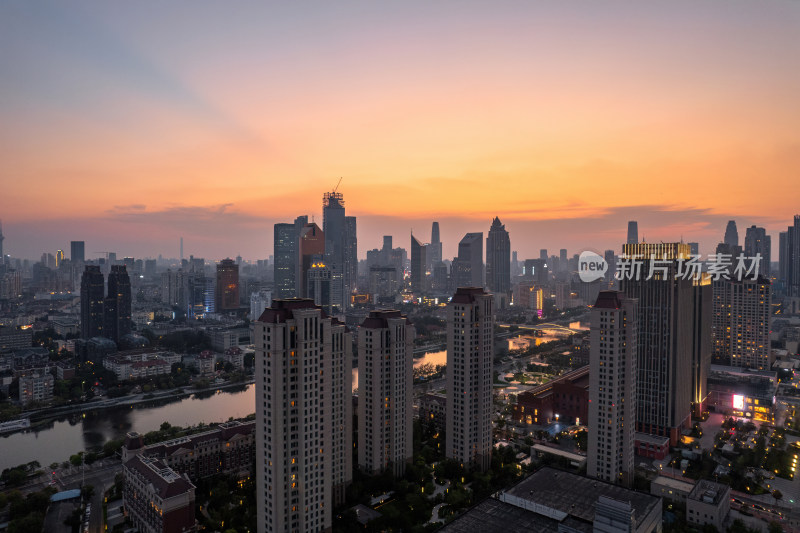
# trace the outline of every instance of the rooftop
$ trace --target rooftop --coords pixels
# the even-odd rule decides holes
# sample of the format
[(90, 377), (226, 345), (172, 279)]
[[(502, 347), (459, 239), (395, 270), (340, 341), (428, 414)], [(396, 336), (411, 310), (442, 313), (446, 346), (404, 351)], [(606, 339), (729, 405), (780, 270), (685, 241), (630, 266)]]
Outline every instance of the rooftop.
[(505, 493), (567, 514), (591, 523), (594, 519), (596, 502), (601, 495), (618, 501), (630, 503), (634, 513), (634, 518), (638, 523), (661, 501), (658, 497), (639, 492), (616, 485), (548, 467), (544, 467), (532, 474), (510, 489)]
[(728, 497), (729, 488), (728, 486), (716, 483), (706, 480), (699, 480), (689, 495), (689, 499), (711, 504), (718, 505), (723, 499)]
[(489, 498), (481, 502), (453, 521), (443, 527), (440, 531), (447, 533), (471, 533), (475, 532), (490, 533), (521, 533), (525, 532), (550, 533), (558, 533), (560, 523), (579, 531), (588, 533), (592, 532), (592, 525), (572, 517), (567, 517), (561, 522), (492, 498)]

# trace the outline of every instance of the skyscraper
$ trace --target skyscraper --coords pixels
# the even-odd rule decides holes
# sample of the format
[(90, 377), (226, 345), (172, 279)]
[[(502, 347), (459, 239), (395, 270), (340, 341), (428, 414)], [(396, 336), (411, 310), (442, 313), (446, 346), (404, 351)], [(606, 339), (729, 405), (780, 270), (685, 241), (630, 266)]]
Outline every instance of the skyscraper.
[(779, 265), (778, 280), (785, 282), (787, 281), (789, 257), (789, 238), (788, 240), (789, 231), (779, 232)]
[(56, 268), (60, 267), (63, 263), (65, 259), (65, 255), (63, 250), (59, 249), (56, 253)]
[(277, 299), (296, 297), (298, 263), (297, 250), (298, 235), (294, 223), (275, 223), (274, 228), (274, 273), (275, 295)]
[(698, 417), (702, 416), (708, 396), (708, 389), (707, 382), (712, 356), (712, 325), (713, 291), (709, 274), (705, 273), (698, 279), (692, 280), (692, 317), (691, 321), (692, 329), (692, 386), (691, 401), (694, 415)]
[(761, 258), (759, 269), (759, 273), (768, 279), (770, 278), (771, 266), (771, 238), (766, 232), (765, 228), (754, 225), (746, 229), (744, 248), (744, 252), (747, 257), (755, 257), (758, 253)]
[(309, 299), (275, 300), (254, 325), (256, 344), (256, 462), (258, 531), (325, 531), (331, 528), (333, 506), (344, 501), (344, 490), (351, 480), (352, 464), (351, 340), (344, 325), (326, 315)]
[(738, 231), (734, 220), (730, 220), (727, 224), (723, 241), (726, 245), (732, 249), (739, 246), (739, 240)]
[(489, 291), (495, 294), (507, 294), (511, 289), (510, 266), (511, 254), (509, 234), (505, 227), (500, 221), (499, 217), (495, 217), (490, 228), (486, 241), (486, 281)]
[(447, 307), (447, 388), (448, 394), (446, 424), (446, 456), (468, 467), (484, 471), (488, 470), (491, 462), (492, 438), (491, 413), (492, 407), (494, 300), (493, 296), (479, 287), (459, 287)]
[(323, 230), (325, 237), (325, 246), (326, 264), (331, 270), (331, 280), (332, 304), (343, 311), (346, 304), (345, 294), (350, 295), (346, 285), (345, 274), (345, 251), (347, 230), (345, 219), (345, 206), (342, 194), (335, 191), (323, 194)]
[(308, 272), (312, 264), (324, 262), (325, 250), (325, 238), (322, 230), (317, 224), (312, 222), (305, 225), (301, 231), (299, 239), (300, 272), (298, 282), (300, 297), (310, 297), (308, 293)]
[(239, 265), (233, 260), (229, 258), (223, 260), (217, 265), (216, 274), (216, 294), (215, 301), (216, 312), (221, 313), (238, 309), (240, 304), (239, 297)]
[(104, 278), (99, 266), (91, 265), (86, 265), (81, 281), (81, 339), (88, 339), (103, 335), (104, 319)]
[[(644, 260), (643, 275), (629, 279), (620, 279), (620, 287), (627, 297), (637, 299), (639, 324), (637, 355), (637, 431), (670, 438), (671, 446), (677, 443), (681, 430), (689, 425), (691, 412), (692, 362), (692, 332), (693, 302), (692, 281), (687, 279), (677, 279), (677, 259), (688, 257), (690, 250), (688, 244), (670, 243), (641, 243), (623, 245), (623, 256)], [(656, 260), (665, 270), (655, 269), (651, 279), (647, 279), (650, 269), (650, 262)]]
[(795, 215), (793, 225), (787, 228), (785, 242), (785, 246), (782, 250), (782, 256), (786, 255), (784, 260), (782, 257), (781, 261), (784, 265), (785, 273), (785, 284), (787, 296), (796, 297), (800, 297), (800, 215)]
[(405, 316), (396, 310), (371, 311), (358, 330), (359, 381), (358, 424), (358, 463), (362, 471), (371, 474), (379, 473), (391, 467), (395, 476), (400, 478), (404, 473), (406, 465), (413, 458), (413, 430), (412, 413), (413, 391), (413, 342), (415, 335), (414, 328)]
[(357, 234), (357, 220), (355, 216), (345, 216), (345, 223), (344, 248), (344, 273), (343, 277), (344, 291), (343, 297), (346, 308), (350, 307), (352, 293), (357, 289), (358, 273)]
[(73, 264), (77, 263), (81, 263), (85, 262), (85, 241), (71, 241), (70, 246), (70, 260)]
[(4, 236), (2, 230), (2, 220), (0, 220), (0, 265), (4, 264), (5, 261), (5, 257), (3, 247)]
[(456, 287), (484, 287), (483, 240), (483, 232), (476, 233), (467, 233), (458, 244), (458, 256), (453, 262), (451, 274), (453, 276)]
[(420, 296), (427, 292), (426, 275), (426, 257), (427, 247), (414, 237), (412, 232), (411, 237), (411, 288), (415, 296)]
[(623, 293), (615, 291), (601, 291), (591, 312), (590, 353), (590, 368), (587, 470), (587, 476), (631, 487), (634, 478), (635, 414), (637, 371), (637, 347), (638, 321), (636, 300), (625, 298)]
[(638, 231), (638, 221), (629, 221), (628, 224), (627, 240), (627, 244), (635, 244), (639, 242)]
[(732, 280), (719, 280), (714, 283), (713, 327), (712, 331), (715, 360), (733, 366), (765, 370), (770, 370), (774, 361), (770, 341), (771, 319), (771, 282), (763, 277), (756, 279)]
[(439, 263), (442, 262), (443, 257), (442, 252), (442, 243), (440, 239), (439, 222), (435, 221), (432, 223), (431, 240), (429, 246), (430, 253), (428, 254), (429, 266), (431, 270)]
[(131, 307), (132, 303), (130, 278), (125, 265), (111, 265), (108, 279), (108, 295), (105, 300), (104, 309), (104, 328), (103, 335), (119, 345), (120, 339), (131, 332)]

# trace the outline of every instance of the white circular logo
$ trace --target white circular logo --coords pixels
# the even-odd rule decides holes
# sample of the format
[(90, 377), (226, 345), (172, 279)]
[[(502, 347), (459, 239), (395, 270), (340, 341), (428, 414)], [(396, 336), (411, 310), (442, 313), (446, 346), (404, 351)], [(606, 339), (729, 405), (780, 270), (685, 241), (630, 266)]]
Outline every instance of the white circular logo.
[(595, 252), (589, 251), (585, 251), (580, 254), (578, 264), (578, 272), (580, 279), (584, 282), (591, 282), (603, 278), (608, 269), (608, 265), (604, 258)]

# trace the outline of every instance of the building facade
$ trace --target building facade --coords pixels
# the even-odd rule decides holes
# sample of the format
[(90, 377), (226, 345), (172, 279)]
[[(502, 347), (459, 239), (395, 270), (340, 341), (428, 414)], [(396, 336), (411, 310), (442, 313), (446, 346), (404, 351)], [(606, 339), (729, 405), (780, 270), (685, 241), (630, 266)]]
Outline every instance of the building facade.
[(396, 477), (402, 477), (406, 464), (413, 458), (413, 425), (412, 421), (413, 379), (413, 343), (415, 332), (413, 325), (398, 310), (371, 311), (358, 330), (359, 377), (358, 426), (358, 463), (361, 470), (373, 475), (391, 468)]
[(240, 304), (239, 299), (239, 265), (231, 259), (224, 259), (217, 265), (216, 272), (216, 287), (215, 308), (217, 313), (221, 313), (238, 309)]
[(468, 467), (485, 471), (491, 466), (492, 432), (491, 418), (493, 394), (493, 337), (494, 317), (493, 296), (479, 287), (459, 287), (447, 307), (447, 386), (448, 396), (446, 426), (446, 456)]
[(713, 320), (712, 324), (713, 355), (715, 363), (761, 370), (771, 369), (774, 359), (771, 348), (770, 336), (772, 315), (771, 307), (772, 301), (771, 281), (759, 276), (759, 279), (729, 280), (720, 279), (713, 283)]
[(486, 282), (488, 290), (495, 294), (507, 294), (511, 289), (511, 251), (509, 234), (505, 227), (500, 221), (499, 217), (495, 217), (490, 228), (486, 241)]
[(679, 243), (640, 243), (623, 246), (623, 257), (642, 264), (641, 275), (620, 279), (620, 288), (627, 298), (638, 299), (637, 372), (636, 413), (637, 431), (670, 438), (671, 444), (676, 445), (682, 429), (689, 426), (692, 405), (692, 322), (694, 313), (692, 280), (677, 277), (678, 259), (687, 258), (690, 252), (688, 244)]
[(587, 476), (626, 486), (632, 486), (634, 474), (635, 435), (638, 318), (637, 301), (625, 298), (623, 293), (612, 291), (601, 291), (592, 310), (590, 339), (591, 339), (588, 435)]
[(351, 480), (352, 463), (351, 338), (344, 325), (328, 317), (311, 299), (277, 299), (262, 315), (254, 326), (256, 350), (256, 470), (259, 532), (284, 531), (324, 531), (331, 528), (334, 501), (343, 501), (345, 488)]
[(123, 504), (129, 518), (141, 533), (187, 533), (197, 531), (195, 516), (195, 487), (186, 477), (179, 474), (158, 460), (143, 456), (136, 456), (123, 464), (124, 487), (123, 494)]

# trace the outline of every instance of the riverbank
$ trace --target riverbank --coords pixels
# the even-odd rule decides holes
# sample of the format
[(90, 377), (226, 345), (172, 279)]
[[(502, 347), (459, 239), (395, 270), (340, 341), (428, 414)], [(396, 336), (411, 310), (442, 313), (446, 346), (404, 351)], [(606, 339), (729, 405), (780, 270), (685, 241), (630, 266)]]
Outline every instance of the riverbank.
[(201, 389), (197, 389), (186, 387), (140, 394), (111, 399), (100, 399), (55, 407), (48, 407), (20, 413), (20, 420), (26, 419), (30, 420), (30, 426), (17, 428), (3, 433), (4, 436), (9, 434), (27, 430), (35, 430), (44, 426), (50, 421), (67, 415), (92, 411), (98, 411), (118, 407), (125, 407), (165, 400), (177, 400), (195, 395), (212, 394), (218, 391), (239, 388), (245, 388), (254, 383), (254, 377), (244, 381), (226, 383)]

